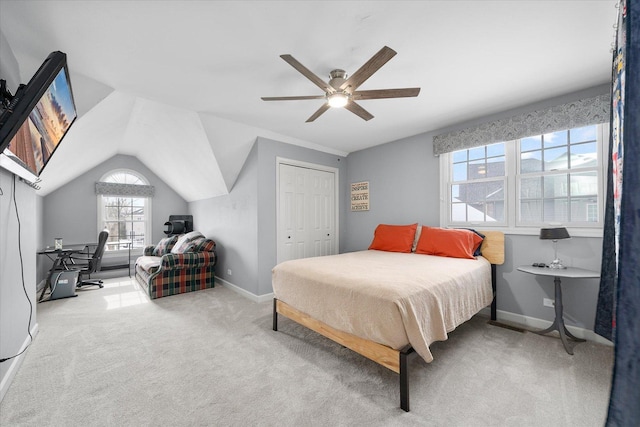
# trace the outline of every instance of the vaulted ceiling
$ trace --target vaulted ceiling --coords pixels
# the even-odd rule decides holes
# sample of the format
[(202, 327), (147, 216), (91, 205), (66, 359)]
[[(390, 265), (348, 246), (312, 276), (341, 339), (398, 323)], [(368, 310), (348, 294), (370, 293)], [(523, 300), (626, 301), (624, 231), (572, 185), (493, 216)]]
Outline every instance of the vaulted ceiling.
[[(610, 79), (611, 49), (617, 12), (614, 0), (590, 1), (176, 1), (0, 1), (0, 28), (19, 64), (21, 81), (25, 84), (49, 53), (56, 50), (66, 52), (79, 118), (44, 171), (41, 194), (47, 194), (115, 154), (133, 154), (188, 201), (228, 194), (256, 137), (262, 136), (340, 155), (605, 83)], [(361, 105), (376, 117), (368, 122), (345, 110), (331, 109), (311, 124), (304, 121), (324, 102), (320, 100), (263, 102), (261, 96), (322, 95), (322, 91), (278, 56), (290, 54), (322, 79), (334, 68), (343, 68), (350, 75), (386, 44), (399, 53), (362, 85), (361, 89), (422, 87), (419, 97), (361, 101)]]

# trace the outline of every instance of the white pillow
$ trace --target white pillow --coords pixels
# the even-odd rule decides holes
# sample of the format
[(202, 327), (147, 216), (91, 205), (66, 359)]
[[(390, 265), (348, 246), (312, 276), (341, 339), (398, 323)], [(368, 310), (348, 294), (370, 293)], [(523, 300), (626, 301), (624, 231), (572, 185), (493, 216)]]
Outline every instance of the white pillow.
[(204, 237), (199, 231), (193, 231), (186, 234), (180, 236), (170, 252), (176, 254), (183, 253), (185, 249), (191, 241), (199, 237)]

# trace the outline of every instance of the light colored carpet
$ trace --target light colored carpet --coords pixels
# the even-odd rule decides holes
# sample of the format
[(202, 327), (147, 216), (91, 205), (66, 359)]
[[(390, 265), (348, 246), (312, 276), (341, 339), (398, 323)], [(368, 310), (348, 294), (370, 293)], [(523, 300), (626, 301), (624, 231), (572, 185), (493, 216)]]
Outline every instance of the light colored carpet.
[(39, 332), (0, 407), (0, 426), (314, 426), (399, 426), (416, 425), (439, 426), (601, 426), (605, 422), (614, 349), (591, 342), (577, 344), (574, 357), (567, 354), (558, 339), (488, 325), (483, 317), (475, 317), (452, 333), (447, 341), (431, 345), (435, 360), (428, 365), (418, 357), (410, 358), (411, 413), (399, 409), (398, 375), (280, 316), (279, 332), (272, 331), (272, 303), (256, 304), (223, 287), (149, 301), (132, 280), (128, 279), (108, 279), (104, 289), (88, 288), (75, 297), (38, 304)]

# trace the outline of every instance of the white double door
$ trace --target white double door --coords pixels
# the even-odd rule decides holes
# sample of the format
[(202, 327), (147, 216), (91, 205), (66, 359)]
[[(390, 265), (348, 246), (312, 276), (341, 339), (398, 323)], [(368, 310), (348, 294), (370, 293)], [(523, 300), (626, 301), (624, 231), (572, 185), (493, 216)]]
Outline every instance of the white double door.
[(307, 257), (329, 255), (337, 253), (336, 227), (337, 213), (335, 187), (336, 173), (329, 171), (279, 163), (279, 193), (277, 262)]

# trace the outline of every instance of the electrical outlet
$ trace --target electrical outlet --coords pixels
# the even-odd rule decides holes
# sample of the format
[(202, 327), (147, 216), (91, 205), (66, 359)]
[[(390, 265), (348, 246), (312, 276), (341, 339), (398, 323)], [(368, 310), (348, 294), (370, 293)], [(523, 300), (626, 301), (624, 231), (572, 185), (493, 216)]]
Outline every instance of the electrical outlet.
[(232, 274), (232, 270), (231, 269), (227, 269), (227, 273), (230, 277)]
[(543, 305), (547, 307), (554, 307), (555, 305), (555, 301), (551, 299), (547, 298), (543, 298)]

